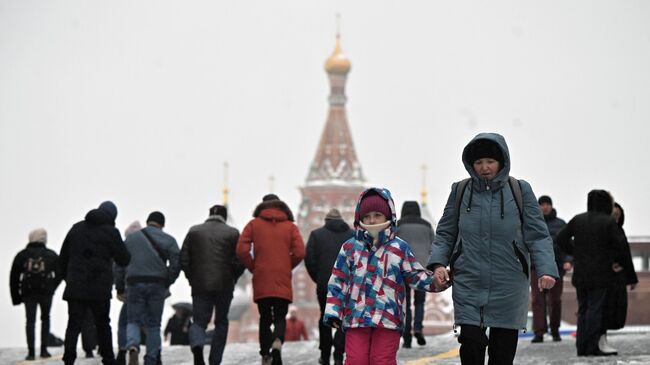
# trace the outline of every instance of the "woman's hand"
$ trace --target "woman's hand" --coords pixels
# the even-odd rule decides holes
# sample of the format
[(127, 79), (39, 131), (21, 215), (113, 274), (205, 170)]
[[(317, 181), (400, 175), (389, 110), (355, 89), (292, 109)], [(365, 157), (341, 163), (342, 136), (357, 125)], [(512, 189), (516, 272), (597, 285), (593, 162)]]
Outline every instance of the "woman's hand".
[(547, 275), (544, 275), (538, 279), (538, 286), (540, 291), (542, 291), (546, 289), (551, 289), (555, 284), (556, 280), (552, 277)]
[(450, 279), (448, 270), (444, 267), (442, 266), (438, 266), (434, 271), (434, 279), (436, 284), (438, 288), (446, 288)]

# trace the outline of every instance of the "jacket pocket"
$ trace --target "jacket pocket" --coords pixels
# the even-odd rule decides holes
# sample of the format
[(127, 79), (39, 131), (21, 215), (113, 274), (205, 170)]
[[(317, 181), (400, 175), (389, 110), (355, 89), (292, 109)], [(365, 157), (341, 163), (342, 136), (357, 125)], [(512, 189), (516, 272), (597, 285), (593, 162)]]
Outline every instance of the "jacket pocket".
[(458, 246), (456, 250), (452, 255), (451, 257), (449, 267), (450, 265), (450, 270), (453, 274), (454, 270), (454, 266), (457, 260), (461, 254), (462, 252), (462, 240), (460, 240), (458, 244)]
[(524, 255), (519, 249), (516, 244), (513, 240), (512, 245), (515, 253), (522, 267), (522, 270), (528, 280), (529, 277), (529, 271), (528, 264)]

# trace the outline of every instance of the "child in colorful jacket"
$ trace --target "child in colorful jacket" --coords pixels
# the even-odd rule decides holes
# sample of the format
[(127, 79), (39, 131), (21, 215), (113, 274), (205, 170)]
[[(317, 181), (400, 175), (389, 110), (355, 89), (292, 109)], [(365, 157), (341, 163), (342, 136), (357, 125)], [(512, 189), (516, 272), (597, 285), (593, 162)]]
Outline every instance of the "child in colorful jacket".
[(361, 365), (396, 364), (396, 356), (402, 331), (405, 309), (405, 285), (410, 285), (413, 289), (435, 292), (445, 289), (436, 287), (432, 272), (428, 271), (417, 262), (411, 250), (406, 242), (395, 236), (396, 220), (396, 210), (388, 189), (370, 188), (361, 194), (356, 208), (354, 225), (356, 229), (355, 235), (343, 244), (333, 268), (328, 285), (327, 302), (323, 322), (335, 328), (344, 327), (346, 336), (346, 364)]

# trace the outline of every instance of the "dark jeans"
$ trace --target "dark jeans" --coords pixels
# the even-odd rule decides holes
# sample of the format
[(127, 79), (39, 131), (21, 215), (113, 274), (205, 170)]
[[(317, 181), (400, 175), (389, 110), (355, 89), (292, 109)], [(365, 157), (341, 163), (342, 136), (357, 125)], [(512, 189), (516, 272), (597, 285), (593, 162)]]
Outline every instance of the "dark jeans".
[[(407, 286), (405, 294), (406, 298), (406, 303), (405, 322), (403, 332), (404, 339), (411, 340), (411, 321), (413, 324), (413, 333), (422, 333), (423, 329), (422, 323), (424, 318), (424, 305), (426, 297), (426, 291), (414, 290)], [(414, 314), (415, 314), (412, 322), (411, 298), (411, 293), (413, 293), (414, 301)]]
[[(531, 304), (533, 315), (533, 330), (535, 335), (543, 335), (550, 328), (551, 334), (558, 334), (561, 317), (561, 300), (563, 289), (563, 279), (557, 280), (553, 288), (540, 293), (538, 286), (538, 279), (535, 270), (531, 270), (530, 280), (531, 284)], [(549, 318), (549, 326), (547, 326), (547, 315)], [(544, 308), (545, 303), (547, 309)]]
[(143, 326), (146, 330), (146, 353), (144, 357), (144, 361), (145, 365), (155, 365), (161, 349), (161, 319), (164, 306), (164, 302), (167, 295), (167, 289), (163, 284), (157, 283), (138, 283), (127, 286), (127, 349), (134, 347), (138, 349), (141, 342), (141, 329)]
[[(284, 337), (286, 326), (286, 317), (288, 310), (289, 301), (285, 299), (270, 297), (257, 300), (258, 310), (260, 315), (259, 332), (260, 353), (262, 356), (267, 355), (270, 353), (272, 342), (277, 338), (284, 342)], [(271, 331), (271, 325), (273, 325), (273, 331)]]
[(100, 301), (68, 300), (68, 322), (65, 337), (63, 362), (66, 364), (73, 364), (76, 358), (76, 351), (78, 338), (88, 310), (92, 312), (97, 333), (97, 340), (103, 364), (114, 364), (115, 362), (112, 344), (112, 337), (109, 314), (110, 310), (110, 300)]
[(489, 340), (485, 333), (485, 330), (477, 326), (469, 325), (461, 325), (461, 333), (458, 339), (460, 345), (460, 356), (462, 365), (483, 365), (485, 361), (485, 348), (488, 347), (489, 365), (505, 365), (512, 364), (516, 353), (518, 337), (518, 331), (513, 329), (494, 328), (490, 328)]
[(323, 364), (329, 364), (332, 346), (334, 346), (334, 359), (336, 360), (343, 361), (343, 357), (345, 348), (345, 336), (342, 329), (337, 329), (333, 338), (332, 335), (332, 328), (323, 324), (323, 319), (326, 303), (326, 292), (317, 292), (317, 296), (320, 309), (320, 316), (318, 324), (319, 330), (319, 348), (321, 352), (321, 359), (323, 359)]
[(52, 295), (42, 295), (29, 298), (23, 298), (26, 314), (26, 335), (28, 348), (31, 354), (35, 351), (35, 327), (37, 306), (40, 307), (41, 315), (41, 349), (43, 350), (47, 348), (47, 340), (49, 335), (50, 325), (50, 313), (52, 302)]
[(588, 289), (582, 288), (576, 288), (578, 303), (578, 318), (576, 340), (577, 355), (582, 356), (596, 354), (599, 350), (598, 343), (601, 333), (604, 302), (607, 294), (607, 289), (603, 288)]
[(227, 291), (223, 292), (213, 291), (213, 292), (194, 294), (192, 295), (193, 317), (194, 321), (190, 327), (189, 332), (189, 336), (190, 346), (193, 348), (198, 346), (202, 349), (205, 343), (206, 333), (207, 326), (214, 311), (214, 333), (212, 337), (209, 359), (209, 365), (221, 364), (223, 352), (226, 344), (229, 324), (228, 314), (233, 295), (233, 291)]
[(120, 312), (118, 320), (118, 329), (117, 333), (118, 349), (121, 350), (127, 350), (127, 304), (123, 302)]

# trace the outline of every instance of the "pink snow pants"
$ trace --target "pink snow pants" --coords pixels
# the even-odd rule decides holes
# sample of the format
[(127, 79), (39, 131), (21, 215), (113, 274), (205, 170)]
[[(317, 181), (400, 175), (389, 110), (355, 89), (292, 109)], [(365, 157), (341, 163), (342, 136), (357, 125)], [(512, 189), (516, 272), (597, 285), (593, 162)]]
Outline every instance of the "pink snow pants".
[(351, 328), (346, 330), (345, 335), (345, 341), (346, 365), (397, 365), (396, 356), (399, 346), (401, 336), (400, 331), (382, 328)]

